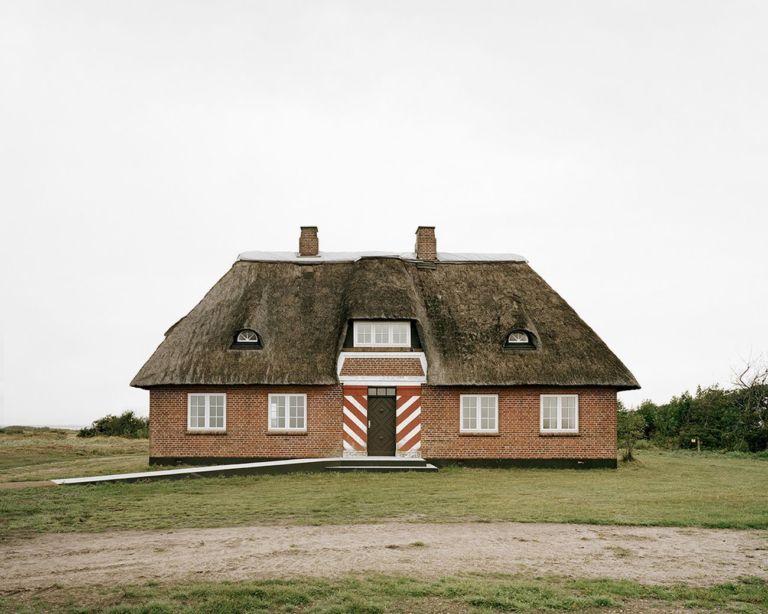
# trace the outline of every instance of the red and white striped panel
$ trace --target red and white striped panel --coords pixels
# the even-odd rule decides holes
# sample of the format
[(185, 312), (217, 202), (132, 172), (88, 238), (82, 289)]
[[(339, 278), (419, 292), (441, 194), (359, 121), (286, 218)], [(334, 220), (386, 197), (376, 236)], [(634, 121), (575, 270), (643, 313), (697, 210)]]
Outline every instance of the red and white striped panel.
[(396, 402), (396, 447), (399, 453), (419, 450), (421, 446), (421, 387), (398, 387)]
[(367, 449), (367, 427), (368, 423), (367, 410), (367, 387), (351, 386), (343, 386), (343, 446), (346, 451), (359, 452)]

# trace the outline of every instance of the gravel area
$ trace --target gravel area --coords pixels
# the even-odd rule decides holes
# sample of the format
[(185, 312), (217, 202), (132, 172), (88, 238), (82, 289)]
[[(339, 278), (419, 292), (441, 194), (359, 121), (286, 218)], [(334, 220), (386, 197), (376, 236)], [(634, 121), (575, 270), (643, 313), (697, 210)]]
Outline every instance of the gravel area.
[(709, 585), (748, 576), (768, 578), (768, 531), (514, 523), (478, 523), (444, 524), (384, 523), (367, 525), (299, 526), (263, 526), (163, 531), (53, 534), (9, 541), (0, 545), (0, 558), (3, 562), (0, 592), (49, 587), (139, 583), (151, 580), (167, 582), (237, 580), (294, 576), (332, 576), (367, 573), (403, 574), (429, 577), (476, 572), (591, 577), (629, 578), (644, 583), (688, 583), (694, 585)]

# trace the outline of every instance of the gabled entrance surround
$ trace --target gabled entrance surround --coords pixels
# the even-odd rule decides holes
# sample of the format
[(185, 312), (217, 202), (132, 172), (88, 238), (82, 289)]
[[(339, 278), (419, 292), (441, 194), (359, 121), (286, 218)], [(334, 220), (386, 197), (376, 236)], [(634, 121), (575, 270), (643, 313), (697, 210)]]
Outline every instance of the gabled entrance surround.
[[(395, 388), (395, 455), (399, 457), (420, 458), (421, 438), (421, 387), (408, 382), (405, 386), (390, 382), (386, 382), (381, 385)], [(343, 444), (344, 456), (368, 456), (369, 412), (369, 387), (343, 385)]]

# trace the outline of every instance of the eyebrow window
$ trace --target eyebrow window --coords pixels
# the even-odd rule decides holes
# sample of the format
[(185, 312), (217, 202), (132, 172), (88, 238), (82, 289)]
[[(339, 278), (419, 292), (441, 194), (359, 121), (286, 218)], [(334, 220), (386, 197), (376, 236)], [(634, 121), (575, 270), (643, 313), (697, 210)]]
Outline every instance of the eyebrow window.
[(231, 347), (234, 349), (262, 349), (262, 341), (260, 335), (255, 330), (249, 329), (243, 329), (236, 331)]

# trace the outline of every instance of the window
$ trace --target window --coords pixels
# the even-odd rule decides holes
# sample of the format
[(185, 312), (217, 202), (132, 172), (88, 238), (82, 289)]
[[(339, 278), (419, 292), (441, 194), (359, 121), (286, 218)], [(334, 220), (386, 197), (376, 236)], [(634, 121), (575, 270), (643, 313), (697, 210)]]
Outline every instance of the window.
[(254, 331), (249, 329), (245, 329), (238, 332), (236, 340), (239, 343), (259, 343), (259, 339), (258, 334)]
[(306, 431), (306, 416), (307, 398), (305, 394), (270, 394), (268, 399), (269, 401), (269, 430)]
[(396, 397), (396, 388), (392, 387), (369, 387), (368, 390), (368, 397)]
[(233, 342), (231, 347), (234, 349), (247, 350), (257, 350), (262, 348), (261, 337), (255, 330), (249, 329), (241, 329), (235, 333)]
[(461, 419), (460, 432), (498, 432), (498, 395), (461, 395)]
[(536, 348), (533, 334), (525, 330), (512, 330), (507, 336), (504, 341), (504, 348), (509, 349), (532, 349)]
[(397, 321), (393, 322), (381, 321), (383, 322), (358, 321), (354, 323), (354, 343), (355, 347), (375, 346), (386, 347), (410, 347), (411, 343), (411, 335), (410, 322)]
[(528, 335), (524, 332), (516, 331), (518, 332), (512, 332), (508, 337), (507, 343), (511, 344), (520, 344), (529, 343), (529, 339)]
[(226, 426), (226, 394), (196, 394), (188, 394), (188, 429), (193, 430), (224, 430)]
[(541, 432), (578, 432), (578, 395), (541, 395)]

